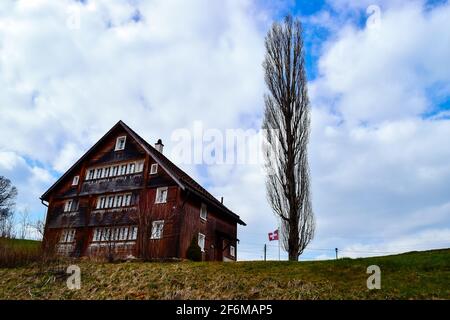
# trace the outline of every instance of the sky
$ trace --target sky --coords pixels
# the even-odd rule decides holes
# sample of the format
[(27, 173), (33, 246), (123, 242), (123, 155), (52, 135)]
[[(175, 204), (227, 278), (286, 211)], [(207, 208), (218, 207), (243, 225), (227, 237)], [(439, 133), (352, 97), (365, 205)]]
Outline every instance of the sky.
[[(196, 124), (223, 133), (231, 129), (260, 130), (264, 107), (263, 96), (267, 91), (263, 78), (264, 38), (271, 24), (289, 13), (301, 20), (304, 30), (305, 53), (312, 122), (309, 156), (311, 171), (313, 208), (316, 219), (316, 236), (300, 259), (333, 259), (337, 247), (340, 256), (360, 257), (450, 246), (450, 94), (450, 5), (449, 1), (349, 0), (298, 1), (236, 0), (93, 1), (5, 0), (0, 3), (0, 173), (9, 178), (18, 189), (17, 212), (28, 210), (33, 220), (45, 218), (46, 211), (38, 197), (120, 119), (151, 143), (161, 138), (166, 146), (164, 152), (170, 159), (177, 144), (173, 134), (181, 129), (192, 133)], [(251, 163), (211, 164), (180, 163), (180, 166), (241, 217), (248, 225), (238, 229), (238, 259), (262, 259), (264, 243), (268, 245), (268, 259), (278, 259), (277, 241), (269, 242), (267, 234), (277, 228), (278, 222), (266, 200), (264, 177), (260, 165)], [(281, 259), (287, 258), (281, 249)]]

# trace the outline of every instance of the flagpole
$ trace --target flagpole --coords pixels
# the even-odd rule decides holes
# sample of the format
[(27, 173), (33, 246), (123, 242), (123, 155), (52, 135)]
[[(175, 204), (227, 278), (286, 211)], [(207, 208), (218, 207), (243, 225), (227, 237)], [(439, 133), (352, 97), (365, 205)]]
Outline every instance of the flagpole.
[(278, 233), (278, 249), (279, 261), (281, 260), (280, 257), (280, 226), (279, 224)]

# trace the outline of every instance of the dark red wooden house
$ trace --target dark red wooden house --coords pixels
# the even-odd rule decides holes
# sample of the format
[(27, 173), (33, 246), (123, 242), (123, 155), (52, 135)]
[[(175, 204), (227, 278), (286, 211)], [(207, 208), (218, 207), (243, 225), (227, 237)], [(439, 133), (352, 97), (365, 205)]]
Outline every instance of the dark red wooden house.
[(159, 139), (154, 148), (123, 122), (120, 121), (108, 132), (41, 196), (42, 202), (48, 206), (44, 238), (45, 243), (54, 243), (53, 248), (60, 254), (72, 256), (98, 256), (109, 254), (124, 258), (129, 257), (147, 257), (157, 259), (183, 259), (192, 240), (196, 238), (202, 251), (203, 260), (228, 261), (237, 259), (237, 224), (246, 225), (241, 219), (173, 163), (163, 153), (163, 144)]

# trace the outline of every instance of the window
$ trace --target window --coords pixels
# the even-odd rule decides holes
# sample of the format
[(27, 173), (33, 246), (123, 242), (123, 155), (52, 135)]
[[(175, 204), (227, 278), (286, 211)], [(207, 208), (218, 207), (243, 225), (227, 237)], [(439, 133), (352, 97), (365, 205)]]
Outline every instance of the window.
[(168, 190), (168, 187), (159, 187), (161, 188), (157, 188), (156, 195), (155, 203), (166, 203)]
[(117, 228), (113, 228), (112, 231), (112, 238), (111, 236), (112, 240), (116, 241), (114, 240), (118, 240), (118, 236), (119, 230)]
[(106, 241), (112, 240), (111, 239), (111, 230), (110, 228), (106, 228), (104, 232), (104, 237), (102, 238)]
[(154, 164), (152, 164), (150, 170), (150, 174), (156, 174), (158, 170), (158, 164), (156, 163)]
[(135, 163), (131, 163), (127, 165), (129, 166), (128, 167), (127, 174), (133, 174), (135, 171)]
[(200, 214), (200, 218), (204, 220), (206, 220), (207, 216), (207, 207), (206, 205), (202, 203), (201, 205)]
[(115, 151), (124, 150), (125, 148), (126, 136), (121, 136), (116, 139), (116, 142)]
[(128, 228), (124, 227), (120, 229), (120, 233), (119, 240), (126, 240), (127, 238)]
[(136, 172), (141, 172), (143, 171), (144, 163), (145, 162), (140, 161), (142, 162), (138, 162), (136, 168)]
[(130, 232), (131, 234), (129, 236), (129, 240), (136, 240), (137, 236), (138, 227), (135, 226), (131, 228), (131, 232)]
[(78, 176), (74, 176), (72, 183), (72, 185), (78, 185), (79, 181), (79, 176), (77, 175)]
[(101, 208), (105, 208), (106, 204), (106, 197), (101, 197), (100, 202), (100, 206)]
[(102, 177), (103, 169), (104, 168), (99, 168), (97, 169), (96, 170), (96, 179), (98, 179)]
[(97, 201), (97, 207), (95, 208), (100, 209), (101, 209), (105, 208), (106, 204), (106, 197), (104, 196), (100, 197), (99, 197)]
[(74, 229), (64, 229), (61, 234), (60, 241), (61, 242), (63, 243), (68, 242), (73, 242), (75, 238), (75, 234), (76, 230)]
[(131, 194), (126, 194), (124, 200), (124, 206), (130, 206), (131, 204)]
[[(93, 241), (117, 241), (136, 240), (137, 236), (138, 229), (136, 225), (132, 227), (127, 227), (105, 228), (98, 228), (94, 229)], [(67, 235), (64, 234), (64, 242), (66, 242)], [(72, 240), (73, 242), (75, 232), (72, 236)], [(61, 243), (63, 240), (63, 235), (61, 235)], [(162, 238), (162, 226), (160, 232)]]
[(72, 211), (73, 207), (72, 209), (73, 205), (73, 200), (67, 200), (65, 204), (64, 205), (64, 212), (68, 212)]
[(231, 245), (230, 244), (229, 250), (230, 248), (230, 256), (235, 257), (235, 247)]
[(100, 239), (100, 237), (101, 229), (97, 228), (95, 229), (94, 230), (94, 236), (92, 238), (93, 241), (99, 241)]
[(104, 172), (103, 176), (105, 177), (109, 177), (110, 175), (110, 167), (108, 167), (104, 169)]
[(108, 199), (108, 206), (109, 208), (113, 208), (114, 206), (114, 196), (109, 196)]
[(127, 166), (126, 164), (125, 164), (121, 166), (120, 175), (124, 175), (126, 174)]
[(117, 176), (119, 173), (119, 166), (114, 166), (112, 169), (112, 176)]
[(94, 169), (89, 169), (87, 173), (87, 179), (89, 180), (94, 179), (94, 173), (95, 173)]
[(199, 233), (198, 236), (198, 244), (201, 249), (202, 252), (204, 252), (205, 244), (205, 235), (201, 233)]
[(64, 204), (63, 211), (64, 212), (73, 212), (78, 210), (78, 201), (71, 199), (70, 200), (66, 200)]
[(154, 221), (152, 224), (151, 240), (152, 239), (161, 239), (163, 234), (164, 221), (162, 220), (158, 221)]
[(116, 200), (115, 207), (121, 207), (122, 205), (123, 196), (122, 195), (118, 195), (117, 197), (116, 195)]

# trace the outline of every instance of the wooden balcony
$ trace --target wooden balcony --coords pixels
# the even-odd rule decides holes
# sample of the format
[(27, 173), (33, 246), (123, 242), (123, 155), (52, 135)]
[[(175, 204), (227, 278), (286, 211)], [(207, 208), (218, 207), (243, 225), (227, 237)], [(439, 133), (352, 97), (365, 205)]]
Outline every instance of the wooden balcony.
[(81, 191), (79, 195), (81, 196), (93, 194), (98, 194), (108, 192), (118, 192), (136, 189), (143, 187), (143, 173), (138, 173), (136, 174), (128, 175), (101, 179), (84, 181), (82, 185)]
[(88, 225), (91, 226), (103, 226), (126, 225), (137, 224), (138, 220), (138, 210), (137, 206), (129, 206), (131, 207), (120, 208), (96, 209), (91, 211), (90, 219)]
[(62, 208), (55, 209), (51, 214), (48, 223), (48, 228), (71, 228), (82, 227), (86, 225), (85, 216), (87, 208), (80, 207), (79, 210), (71, 212), (63, 212)]

